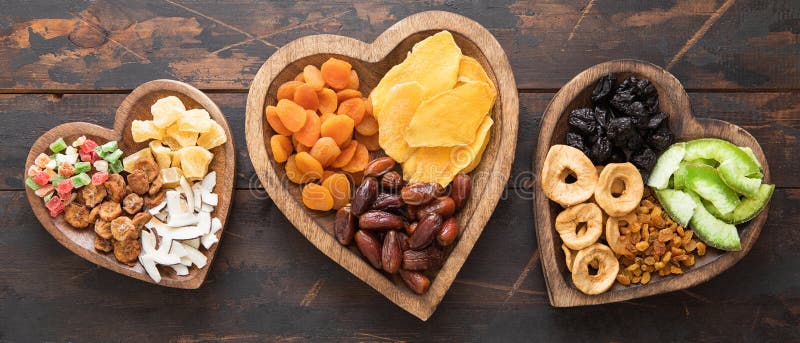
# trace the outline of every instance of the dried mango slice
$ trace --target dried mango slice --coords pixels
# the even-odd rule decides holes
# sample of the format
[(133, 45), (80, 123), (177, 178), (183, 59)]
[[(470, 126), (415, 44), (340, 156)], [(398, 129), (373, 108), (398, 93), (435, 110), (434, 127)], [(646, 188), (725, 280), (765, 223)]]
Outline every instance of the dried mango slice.
[(462, 85), (448, 91), (443, 92), (426, 100), (420, 105), (409, 124), (406, 134), (406, 141), (410, 147), (445, 147), (469, 144), (475, 140), (477, 130), (486, 115), (494, 104), (495, 98), (494, 93), (488, 83), (467, 81)]
[(496, 97), (496, 89), (492, 81), (487, 74), (485, 70), (476, 59), (468, 56), (462, 56), (459, 67), (459, 71), (457, 79), (458, 81), (457, 86), (469, 81), (482, 82), (486, 82), (491, 88)]
[(372, 103), (375, 118), (381, 118), (384, 103), (391, 88), (398, 84), (411, 81), (417, 81), (424, 87), (425, 91), (423, 98), (428, 98), (434, 95), (452, 88), (456, 84), (459, 68), (459, 63), (462, 56), (461, 50), (457, 45), (449, 31), (441, 31), (415, 44), (411, 51), (403, 62), (391, 68), (384, 76), (379, 83), (373, 90), (370, 96)]
[(444, 186), (450, 183), (460, 171), (469, 172), (477, 166), (490, 136), (490, 131), (493, 121), (490, 117), (486, 116), (479, 127), (475, 141), (466, 146), (448, 147), (428, 147), (415, 149), (412, 155), (403, 165), (403, 171), (407, 181), (414, 182), (436, 182)]
[(378, 118), (379, 144), (384, 150), (386, 154), (401, 163), (407, 160), (412, 150), (405, 141), (405, 136), (407, 127), (418, 107), (422, 103), (425, 92), (425, 88), (418, 82), (413, 81), (397, 84), (387, 93), (387, 98), (384, 104), (384, 112), (385, 116)]

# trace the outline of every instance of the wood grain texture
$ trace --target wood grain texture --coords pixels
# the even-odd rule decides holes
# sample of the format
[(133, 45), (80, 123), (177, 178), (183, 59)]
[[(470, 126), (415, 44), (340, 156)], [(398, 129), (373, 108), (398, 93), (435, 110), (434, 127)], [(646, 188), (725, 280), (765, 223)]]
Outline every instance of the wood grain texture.
[[(249, 154), (261, 183), (293, 225), (313, 244), (332, 259), (398, 305), (424, 321), (431, 315), (452, 283), (482, 231), (501, 195), (508, 179), (514, 155), (517, 133), (519, 104), (513, 75), (505, 53), (491, 34), (477, 23), (467, 18), (447, 12), (430, 11), (416, 14), (399, 21), (373, 42), (368, 44), (348, 37), (325, 35), (308, 36), (288, 43), (273, 54), (263, 65), (252, 82), (247, 101), (245, 129)], [(468, 202), (457, 217), (462, 234), (424, 295), (417, 295), (410, 291), (400, 279), (388, 277), (369, 265), (353, 247), (348, 248), (338, 243), (332, 233), (334, 212), (323, 213), (308, 211), (302, 203), (300, 195), (301, 187), (288, 181), (283, 166), (274, 162), (267, 148), (269, 138), (273, 133), (265, 119), (265, 106), (277, 104), (276, 91), (280, 85), (292, 79), (307, 65), (320, 65), (332, 56), (347, 60), (359, 74), (362, 92), (367, 95), (387, 70), (403, 61), (414, 44), (440, 30), (449, 30), (464, 54), (479, 61), (497, 86), (498, 92), (497, 102), (489, 114), (495, 122), (481, 163), (472, 173), (472, 201)]]
[(724, 139), (738, 146), (750, 147), (761, 164), (765, 183), (771, 182), (769, 165), (757, 140), (745, 130), (733, 124), (718, 120), (698, 119), (694, 117), (689, 98), (680, 82), (666, 70), (648, 63), (632, 60), (617, 60), (603, 63), (592, 67), (577, 75), (558, 92), (545, 110), (533, 164), (533, 169), (536, 173), (534, 199), (535, 227), (551, 304), (555, 306), (569, 306), (590, 305), (621, 301), (683, 289), (708, 280), (732, 266), (748, 253), (758, 237), (767, 218), (767, 208), (747, 223), (739, 225), (742, 247), (741, 251), (725, 252), (712, 249), (704, 256), (697, 259), (696, 265), (681, 276), (658, 277), (646, 285), (625, 287), (616, 283), (609, 291), (596, 295), (586, 295), (573, 286), (560, 249), (560, 240), (554, 237), (554, 219), (562, 208), (545, 197), (541, 187), (541, 173), (548, 150), (553, 144), (563, 144), (568, 129), (567, 118), (572, 110), (589, 105), (592, 91), (597, 80), (609, 73), (614, 73), (620, 81), (630, 76), (650, 80), (659, 94), (659, 111), (668, 113), (670, 128), (678, 141), (712, 137)]
[[(224, 115), (214, 103), (200, 91), (184, 83), (170, 80), (155, 80), (141, 85), (123, 100), (116, 113), (112, 130), (85, 122), (76, 122), (61, 124), (46, 132), (38, 138), (29, 151), (24, 171), (28, 169), (33, 163), (37, 155), (48, 150), (49, 144), (62, 136), (68, 143), (83, 135), (95, 140), (100, 144), (114, 140), (118, 141), (119, 146), (127, 155), (147, 147), (147, 142), (135, 143), (132, 137), (131, 128), (132, 121), (152, 119), (149, 108), (158, 99), (168, 96), (178, 96), (187, 108), (202, 108), (207, 110), (213, 120), (220, 124), (228, 137), (233, 137)], [(60, 243), (76, 254), (98, 265), (124, 275), (148, 282), (153, 282), (139, 262), (131, 267), (120, 263), (110, 254), (100, 253), (94, 249), (94, 240), (96, 235), (92, 229), (77, 230), (67, 223), (62, 215), (52, 219), (41, 199), (30, 188), (26, 188), (27, 197), (35, 215), (48, 232)], [(219, 203), (211, 214), (222, 222), (223, 228), (217, 235), (221, 238), (231, 206), (235, 171), (235, 148), (231, 138), (226, 143), (211, 150), (214, 155), (208, 170), (217, 172), (217, 184), (214, 191), (219, 195)], [(190, 267), (188, 276), (179, 276), (171, 269), (161, 268), (162, 279), (159, 285), (180, 288), (198, 288), (203, 282), (219, 245), (215, 244), (209, 249), (202, 249), (207, 259), (207, 266), (199, 269), (194, 264)]]
[[(6, 6), (0, 15), (0, 75), (0, 89), (55, 90), (131, 89), (152, 78), (169, 78), (188, 82), (202, 89), (246, 90), (265, 57), (283, 45), (299, 37), (315, 34), (336, 34), (370, 42), (398, 20), (414, 13), (429, 10), (446, 10), (472, 18), (491, 30), (507, 53), (521, 89), (557, 89), (583, 69), (604, 61), (623, 58), (643, 59), (666, 67), (726, 1), (722, 0), (625, 1), (594, 1), (588, 13), (582, 15), (588, 0), (548, 1), (454, 1), (412, 2), (396, 0), (355, 2), (338, 0), (321, 2), (275, 1), (266, 2), (193, 0), (189, 1), (130, 1), (108, 0), (63, 2), (55, 5), (50, 1), (22, 1), (20, 6)], [(670, 70), (690, 89), (779, 89), (800, 89), (800, 58), (796, 55), (800, 45), (800, 4), (796, 1), (737, 0), (691, 45)]]

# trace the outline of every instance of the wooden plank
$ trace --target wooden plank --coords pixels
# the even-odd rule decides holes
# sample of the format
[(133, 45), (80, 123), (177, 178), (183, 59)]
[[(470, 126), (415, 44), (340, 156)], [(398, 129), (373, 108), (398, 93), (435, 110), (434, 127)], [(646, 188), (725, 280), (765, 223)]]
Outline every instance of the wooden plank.
[(668, 67), (690, 89), (800, 89), (799, 22), (800, 3), (796, 1), (742, 0), (719, 0), (662, 2), (573, 0), (562, 2), (445, 2), (431, 3), (396, 1), (350, 3), (345, 1), (275, 3), (153, 0), (132, 2), (111, 0), (55, 5), (48, 1), (37, 0), (22, 6), (10, 6), (0, 14), (0, 76), (0, 90), (64, 89), (69, 90), (108, 89), (131, 89), (143, 82), (158, 78), (174, 78), (204, 89), (246, 89), (263, 61), (281, 45), (302, 36), (321, 33), (340, 34), (369, 42), (398, 20), (414, 13), (427, 10), (446, 10), (464, 15), (484, 25), (497, 37), (509, 56), (519, 87), (523, 89), (557, 89), (586, 67), (612, 59), (637, 58)]
[[(800, 93), (689, 93), (696, 116), (714, 118), (729, 121), (746, 129), (758, 139), (769, 161), (774, 182), (780, 187), (800, 187), (800, 179), (793, 176), (800, 167), (800, 161), (796, 157), (800, 151)], [(28, 150), (38, 136), (52, 127), (65, 122), (82, 120), (108, 127), (112, 126), (114, 112), (126, 94), (66, 94), (62, 96), (39, 94), (21, 95), (0, 95), (0, 118), (13, 118), (14, 129), (0, 131), (0, 141), (6, 142), (0, 149), (0, 189), (23, 189), (22, 170)], [(549, 93), (525, 93), (520, 95), (520, 115), (516, 157), (512, 169), (509, 187), (525, 187), (530, 180), (533, 151), (537, 140), (541, 115), (553, 95)], [(236, 188), (256, 188), (260, 186), (249, 159), (244, 138), (244, 119), (246, 94), (212, 93), (210, 97), (226, 115), (233, 134), (238, 154)]]
[(36, 221), (21, 191), (0, 191), (0, 202), (11, 205), (0, 208), (0, 217), (6, 222), (0, 229), (0, 263), (0, 331), (4, 340), (88, 340), (161, 341), (299, 339), (335, 340), (382, 340), (373, 336), (397, 340), (471, 340), (477, 337), (501, 341), (520, 339), (582, 341), (595, 339), (645, 341), (654, 337), (666, 341), (697, 339), (708, 341), (760, 340), (785, 341), (797, 335), (800, 279), (795, 263), (800, 256), (800, 214), (795, 209), (800, 196), (799, 189), (778, 189), (772, 201), (768, 222), (752, 252), (734, 267), (705, 284), (690, 289), (626, 303), (558, 310), (548, 305), (541, 272), (537, 262), (511, 298), (507, 294), (536, 247), (532, 226), (531, 200), (512, 193), (499, 206), (438, 311), (426, 324), (434, 330), (420, 330), (420, 322), (394, 305), (314, 249), (268, 200), (259, 199), (250, 190), (237, 190), (230, 222), (206, 284), (198, 290), (167, 289), (142, 282), (94, 266), (59, 246)]

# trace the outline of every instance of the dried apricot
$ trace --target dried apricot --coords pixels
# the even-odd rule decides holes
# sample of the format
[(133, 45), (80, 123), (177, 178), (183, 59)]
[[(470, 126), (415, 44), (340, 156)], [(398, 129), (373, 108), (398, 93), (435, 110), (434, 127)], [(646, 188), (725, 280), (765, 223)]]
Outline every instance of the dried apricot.
[(338, 109), (337, 114), (345, 114), (353, 119), (355, 125), (359, 125), (364, 116), (365, 112), (365, 105), (363, 100), (359, 97), (360, 98), (352, 98), (341, 102)]
[(359, 77), (356, 71), (355, 70), (351, 70), (350, 72), (348, 85), (347, 88), (352, 89), (358, 89), (360, 85)]
[(273, 156), (276, 162), (281, 163), (285, 162), (293, 151), (293, 146), (291, 141), (288, 136), (278, 135), (273, 135), (270, 139), (270, 144), (273, 154)]
[(320, 119), (315, 111), (307, 110), (306, 112), (307, 118), (305, 124), (302, 129), (294, 133), (293, 137), (294, 136), (298, 142), (304, 145), (309, 147), (314, 145), (320, 136), (320, 130), (321, 126)]
[(278, 100), (285, 99), (293, 99), (296, 88), (304, 83), (300, 81), (292, 80), (293, 81), (288, 81), (279, 86), (277, 92), (277, 96), (276, 94)]
[(320, 185), (313, 183), (309, 183), (302, 189), (302, 200), (306, 207), (314, 210), (327, 211), (333, 208), (334, 201), (328, 189)]
[(317, 179), (321, 179), (323, 172), (323, 168), (319, 161), (318, 161), (311, 155), (307, 152), (301, 152), (296, 155), (295, 162), (298, 170), (300, 171), (304, 178)]
[(325, 170), (324, 172), (323, 170), (322, 182), (324, 183), (325, 180), (329, 177), (335, 174), (336, 174), (336, 172), (331, 170)]
[(320, 115), (320, 122), (323, 123), (337, 114), (333, 113), (334, 112), (321, 112), (324, 113)]
[(294, 150), (299, 153), (300, 152), (308, 152), (310, 149), (310, 147), (306, 146), (299, 142), (297, 140), (293, 135), (292, 138), (292, 143), (294, 147)]
[(317, 91), (322, 90), (325, 85), (325, 82), (322, 76), (321, 72), (316, 66), (312, 65), (307, 65), (304, 69), (302, 73), (303, 77), (305, 83)]
[(320, 137), (317, 141), (312, 147), (309, 153), (313, 157), (320, 162), (323, 167), (326, 167), (333, 163), (341, 152), (341, 150), (332, 137)]
[(302, 82), (305, 83), (304, 73), (303, 72), (299, 72), (294, 79), (294, 81)]
[(331, 166), (335, 168), (340, 168), (348, 164), (352, 159), (355, 153), (358, 146), (358, 141), (350, 141), (345, 147), (341, 149), (341, 152)]
[(282, 124), (291, 132), (296, 132), (303, 128), (306, 122), (307, 114), (305, 109), (291, 100), (285, 99), (280, 99), (276, 107), (276, 110)]
[(369, 161), (369, 153), (366, 146), (362, 144), (358, 144), (358, 147), (357, 147), (353, 157), (349, 163), (341, 168), (342, 170), (353, 173), (360, 172), (364, 170), (367, 165)]
[(371, 98), (367, 97), (369, 98), (364, 99), (365, 105), (365, 113), (370, 115), (374, 116), (373, 105), (371, 99)]
[(363, 135), (357, 131), (355, 135), (357, 141), (362, 144), (366, 147), (368, 151), (375, 151), (380, 149), (379, 140), (379, 135), (375, 134), (370, 136)]
[(333, 199), (333, 209), (338, 209), (343, 207), (350, 202), (351, 188), (350, 182), (346, 175), (341, 173), (336, 173), (323, 180), (322, 185), (324, 187), (329, 191)]
[(340, 103), (353, 98), (362, 98), (362, 94), (360, 91), (353, 89), (344, 89), (336, 93), (339, 104)]
[(295, 92), (293, 97), (293, 101), (297, 104), (301, 106), (306, 109), (316, 111), (319, 107), (319, 100), (317, 95), (316, 90), (307, 84), (303, 84), (295, 88)]
[(337, 95), (331, 88), (325, 88), (320, 91), (316, 92), (319, 100), (319, 106), (318, 110), (323, 114), (336, 112), (335, 111), (338, 106), (338, 100)]
[(293, 133), (285, 127), (281, 121), (278, 115), (276, 107), (270, 105), (265, 108), (265, 115), (268, 123), (273, 130), (277, 133), (283, 135), (290, 135)]
[(299, 170), (296, 163), (296, 155), (291, 155), (287, 160), (285, 166), (285, 170), (287, 178), (291, 181), (297, 184), (302, 184), (311, 181), (311, 178), (306, 175)]
[(321, 126), (321, 135), (325, 137), (331, 137), (336, 141), (337, 145), (342, 146), (352, 137), (352, 133), (355, 125), (353, 119), (346, 115), (338, 115), (326, 120)]
[(343, 89), (347, 87), (350, 81), (350, 73), (352, 66), (348, 63), (342, 60), (334, 58), (331, 58), (321, 65), (321, 73), (323, 78), (328, 85), (335, 89)]
[(378, 123), (376, 119), (371, 115), (365, 115), (362, 120), (360, 124), (355, 127), (356, 131), (361, 134), (367, 136), (372, 136), (378, 133)]

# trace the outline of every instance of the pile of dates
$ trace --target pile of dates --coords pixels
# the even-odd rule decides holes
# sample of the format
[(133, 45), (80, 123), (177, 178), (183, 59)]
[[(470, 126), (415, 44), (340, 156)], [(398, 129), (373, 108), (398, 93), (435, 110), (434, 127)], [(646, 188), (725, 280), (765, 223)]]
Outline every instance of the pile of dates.
[(619, 85), (614, 74), (607, 74), (598, 80), (591, 97), (592, 107), (574, 109), (567, 118), (570, 129), (566, 137), (566, 144), (581, 150), (588, 156), (595, 165), (603, 165), (607, 163), (632, 162), (640, 172), (644, 180), (647, 180), (659, 154), (673, 143), (674, 137), (669, 128), (668, 121), (668, 114), (658, 110), (659, 100), (656, 88), (649, 80), (630, 76)]
[(377, 269), (392, 275), (399, 274), (409, 288), (417, 294), (425, 294), (431, 283), (429, 276), (442, 265), (445, 257), (444, 248), (453, 244), (459, 236), (459, 228), (455, 215), (464, 205), (469, 197), (471, 186), (470, 176), (460, 173), (446, 189), (436, 183), (417, 183), (405, 184), (400, 173), (394, 170), (395, 161), (388, 157), (381, 157), (370, 162), (364, 170), (364, 176), (352, 199), (351, 204), (338, 210), (335, 217), (334, 230), (336, 239), (343, 245), (350, 245), (353, 241), (365, 259)]

